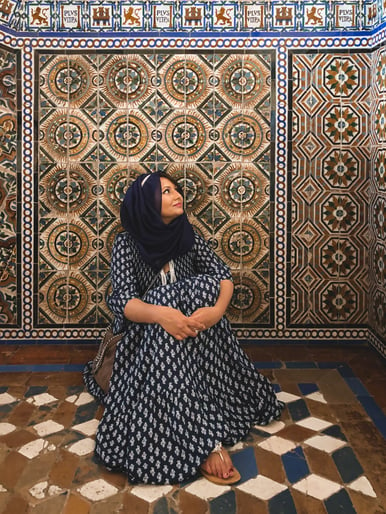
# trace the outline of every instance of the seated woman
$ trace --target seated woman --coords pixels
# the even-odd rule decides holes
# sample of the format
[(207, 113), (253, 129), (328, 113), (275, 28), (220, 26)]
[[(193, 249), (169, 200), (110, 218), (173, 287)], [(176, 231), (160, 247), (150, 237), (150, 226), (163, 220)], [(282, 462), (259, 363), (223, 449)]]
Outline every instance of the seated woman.
[(259, 373), (240, 347), (224, 314), (232, 296), (233, 288), (230, 270), (193, 229), (184, 211), (182, 193), (172, 178), (161, 172), (139, 176), (128, 189), (121, 207), (121, 221), (125, 231), (118, 234), (114, 242), (111, 263), (112, 292), (108, 299), (108, 305), (114, 315), (114, 333), (124, 331), (124, 336), (118, 345), (109, 390), (106, 396), (93, 379), (90, 362), (85, 366), (84, 377), (88, 390), (106, 406), (96, 434), (96, 456), (108, 469), (124, 471), (132, 483), (164, 484), (184, 482), (200, 472), (215, 483), (228, 484), (237, 482), (240, 477), (223, 445), (233, 445), (242, 439), (254, 424), (267, 424), (280, 417), (283, 404), (278, 401), (269, 381)]

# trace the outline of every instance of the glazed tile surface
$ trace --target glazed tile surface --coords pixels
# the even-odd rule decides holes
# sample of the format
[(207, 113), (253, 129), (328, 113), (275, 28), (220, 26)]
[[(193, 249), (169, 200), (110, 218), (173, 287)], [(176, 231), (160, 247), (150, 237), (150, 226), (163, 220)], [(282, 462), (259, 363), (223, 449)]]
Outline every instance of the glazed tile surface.
[(353, 369), (345, 362), (307, 361), (288, 361), (256, 362), (256, 366), (272, 380), (279, 397), (286, 405), (282, 419), (267, 426), (254, 426), (244, 441), (229, 449), (234, 463), (241, 475), (241, 482), (232, 486), (218, 486), (199, 476), (180, 486), (149, 486), (129, 484), (124, 475), (109, 472), (93, 461), (94, 438), (102, 409), (84, 389), (80, 371), (83, 364), (63, 363), (60, 370), (54, 365), (34, 364), (34, 371), (28, 371), (28, 361), (16, 366), (10, 359), (0, 370), (0, 512), (10, 514), (25, 512), (50, 512), (70, 514), (106, 512), (171, 513), (189, 514), (203, 512), (237, 514), (248, 512), (278, 513), (319, 512), (331, 514), (338, 512), (365, 514), (382, 514), (386, 499), (383, 484), (386, 462), (386, 417)]

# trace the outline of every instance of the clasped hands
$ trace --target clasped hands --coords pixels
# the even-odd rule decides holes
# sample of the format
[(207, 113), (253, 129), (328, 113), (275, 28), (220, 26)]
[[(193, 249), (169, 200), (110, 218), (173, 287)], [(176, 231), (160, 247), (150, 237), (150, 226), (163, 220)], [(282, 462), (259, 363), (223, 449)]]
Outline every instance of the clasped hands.
[(223, 313), (215, 306), (199, 308), (189, 316), (184, 315), (180, 310), (170, 307), (163, 306), (162, 313), (159, 323), (168, 333), (178, 340), (182, 340), (188, 337), (196, 337), (200, 332), (209, 328), (218, 322), (221, 318)]

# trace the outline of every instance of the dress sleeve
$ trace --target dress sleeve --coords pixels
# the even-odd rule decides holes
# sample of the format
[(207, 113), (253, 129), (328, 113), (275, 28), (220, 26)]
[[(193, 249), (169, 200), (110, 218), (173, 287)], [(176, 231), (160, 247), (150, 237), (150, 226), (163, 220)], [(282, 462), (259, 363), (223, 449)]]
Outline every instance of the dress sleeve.
[(207, 274), (216, 278), (219, 280), (232, 280), (232, 277), (230, 269), (218, 255), (213, 251), (208, 242), (205, 241), (202, 237), (195, 233), (195, 247), (196, 253), (195, 260), (196, 269), (197, 273)]
[(134, 251), (133, 244), (128, 237), (126, 233), (121, 233), (116, 236), (112, 250), (110, 276), (112, 288), (112, 292), (107, 298), (107, 305), (113, 313), (123, 321), (123, 313), (127, 302), (132, 298), (140, 296), (138, 286), (138, 280), (135, 271), (136, 267), (135, 264), (136, 252)]

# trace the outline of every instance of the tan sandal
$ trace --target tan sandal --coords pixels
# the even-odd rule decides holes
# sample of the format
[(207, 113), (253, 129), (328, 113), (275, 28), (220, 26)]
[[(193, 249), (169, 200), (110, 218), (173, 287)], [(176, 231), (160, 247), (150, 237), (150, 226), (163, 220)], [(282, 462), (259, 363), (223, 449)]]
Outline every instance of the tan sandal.
[[(201, 467), (200, 471), (205, 478), (210, 481), (216, 484), (221, 485), (228, 485), (236, 483), (241, 480), (241, 476), (237, 469), (233, 468), (233, 475), (227, 478), (223, 478), (209, 473)], [(221, 443), (216, 445), (215, 449), (210, 453), (216, 453), (219, 455), (223, 462), (225, 462), (224, 456), (222, 454), (222, 447)]]

